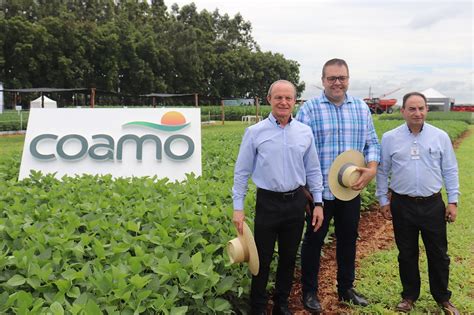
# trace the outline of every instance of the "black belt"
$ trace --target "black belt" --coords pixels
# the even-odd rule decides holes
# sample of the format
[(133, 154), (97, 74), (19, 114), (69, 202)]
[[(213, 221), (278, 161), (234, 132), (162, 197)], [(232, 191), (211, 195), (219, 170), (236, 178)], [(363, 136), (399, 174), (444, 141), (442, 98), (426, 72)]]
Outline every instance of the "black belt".
[(257, 188), (257, 192), (262, 194), (283, 200), (293, 200), (297, 195), (301, 188), (301, 186), (296, 189), (291, 191), (283, 192), (277, 192), (264, 189), (260, 188)]
[(440, 191), (429, 196), (424, 197), (424, 196), (415, 197), (407, 195), (399, 194), (395, 192), (392, 189), (391, 193), (399, 197), (414, 201), (419, 202), (423, 202), (430, 201), (434, 199), (438, 198), (441, 196), (441, 192)]

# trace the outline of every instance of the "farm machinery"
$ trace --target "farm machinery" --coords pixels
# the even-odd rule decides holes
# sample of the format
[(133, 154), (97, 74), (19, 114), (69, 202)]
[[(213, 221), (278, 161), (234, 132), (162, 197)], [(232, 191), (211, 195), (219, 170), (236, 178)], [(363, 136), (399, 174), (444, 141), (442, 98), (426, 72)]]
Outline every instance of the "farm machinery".
[(385, 99), (383, 98), (387, 96), (398, 91), (403, 88), (400, 88), (402, 87), (396, 89), (381, 95), (382, 96), (376, 97), (372, 97), (371, 88), (369, 88), (369, 97), (365, 98), (364, 99), (364, 100), (369, 107), (372, 113), (380, 114), (385, 112), (389, 114), (393, 112), (393, 110), (392, 106), (396, 104), (397, 103), (397, 99)]

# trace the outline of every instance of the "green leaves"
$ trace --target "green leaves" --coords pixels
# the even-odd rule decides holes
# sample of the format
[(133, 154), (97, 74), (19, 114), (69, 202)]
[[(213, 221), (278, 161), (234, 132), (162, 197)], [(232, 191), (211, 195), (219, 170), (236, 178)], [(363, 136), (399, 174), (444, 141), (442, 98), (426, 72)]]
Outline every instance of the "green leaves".
[[(147, 178), (113, 179), (109, 176), (97, 176), (65, 177), (60, 181), (49, 175), (35, 173), (21, 182), (16, 181), (17, 173), (0, 181), (0, 293), (0, 313), (32, 313), (71, 314), (116, 314), (153, 313), (173, 314), (228, 313), (232, 308), (230, 301), (242, 298), (249, 291), (249, 278), (242, 276), (242, 266), (230, 266), (224, 252), (225, 243), (236, 235), (231, 222), (231, 206), (232, 168), (245, 126), (234, 126), (225, 131), (204, 130), (203, 147), (204, 175), (199, 178), (190, 175), (184, 184)], [(10, 159), (0, 158), (0, 173), (7, 168)], [(255, 197), (249, 196), (251, 204)]]
[(15, 275), (7, 281), (7, 285), (14, 287), (19, 286), (25, 283), (26, 281), (26, 279), (21, 275), (15, 274), (17, 275)]
[(64, 310), (61, 304), (57, 302), (53, 302), (55, 303), (51, 304), (50, 309), (53, 314), (54, 315), (64, 315)]

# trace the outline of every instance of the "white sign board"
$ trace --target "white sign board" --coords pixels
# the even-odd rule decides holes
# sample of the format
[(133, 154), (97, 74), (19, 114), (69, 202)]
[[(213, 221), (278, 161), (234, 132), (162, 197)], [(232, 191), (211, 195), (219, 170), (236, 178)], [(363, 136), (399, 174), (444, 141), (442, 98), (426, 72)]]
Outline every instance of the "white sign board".
[(180, 108), (140, 109), (31, 109), (25, 140), (19, 178), (22, 179), (29, 176), (31, 169), (45, 173), (55, 173), (57, 178), (67, 175), (71, 176), (83, 174), (105, 175), (110, 173), (114, 177), (151, 176), (166, 177), (173, 181), (186, 179), (186, 173), (193, 173), (197, 176), (201, 176), (201, 149), (200, 108), (186, 109)]

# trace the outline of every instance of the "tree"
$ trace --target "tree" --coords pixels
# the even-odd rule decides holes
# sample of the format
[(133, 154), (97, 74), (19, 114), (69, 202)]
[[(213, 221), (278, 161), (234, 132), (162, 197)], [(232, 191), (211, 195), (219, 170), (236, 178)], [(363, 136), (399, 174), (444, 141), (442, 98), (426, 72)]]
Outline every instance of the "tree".
[(7, 87), (95, 87), (99, 89), (138, 95), (152, 92), (171, 93), (198, 93), (209, 98), (236, 97), (257, 97), (264, 99), (269, 85), (276, 79), (288, 79), (296, 84), (300, 93), (304, 88), (304, 83), (299, 83), (299, 64), (295, 61), (285, 59), (280, 53), (262, 52), (252, 36), (252, 25), (239, 14), (232, 17), (226, 14), (221, 15), (217, 9), (212, 12), (205, 10), (198, 12), (194, 3), (180, 7), (174, 4), (169, 12), (163, 0), (140, 1), (136, 0), (93, 0), (87, 1), (65, 0), (9, 0), (2, 6), (4, 18), (0, 19), (0, 78)]

